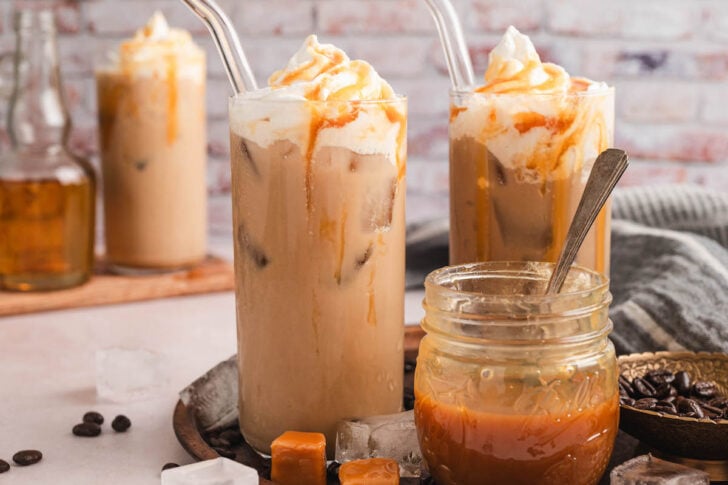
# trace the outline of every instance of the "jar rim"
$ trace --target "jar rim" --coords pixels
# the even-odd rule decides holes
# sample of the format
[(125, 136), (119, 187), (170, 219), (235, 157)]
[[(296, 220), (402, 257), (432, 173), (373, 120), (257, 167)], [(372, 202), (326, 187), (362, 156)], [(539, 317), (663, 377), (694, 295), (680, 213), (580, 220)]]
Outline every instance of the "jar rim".
[[(497, 294), (489, 294), (477, 291), (454, 289), (445, 285), (447, 277), (452, 281), (453, 276), (462, 275), (481, 276), (487, 274), (496, 274), (505, 276), (530, 275), (544, 277), (546, 282), (556, 264), (548, 262), (514, 261), (492, 261), (488, 262), (477, 262), (443, 267), (433, 271), (426, 276), (425, 287), (435, 288), (445, 293), (465, 296), (476, 297), (481, 301), (502, 301), (510, 298), (533, 303), (541, 303), (561, 299), (572, 298), (576, 299), (592, 293), (607, 290), (609, 286), (609, 280), (605, 275), (579, 265), (573, 265), (561, 292), (553, 295), (517, 293), (513, 293), (509, 295)], [(576, 289), (570, 287), (580, 275), (590, 278), (594, 285)]]
[(611, 301), (607, 277), (595, 271), (576, 265), (571, 268), (562, 292), (554, 295), (544, 295), (548, 280), (554, 267), (554, 263), (505, 261), (501, 262), (471, 263), (441, 268), (429, 274), (425, 282), (425, 299), (423, 303), (426, 314), (421, 326), (429, 333), (434, 332), (451, 339), (479, 344), (498, 342), (507, 345), (529, 345), (535, 342), (544, 343), (576, 344), (602, 338), (609, 333), (608, 307)]

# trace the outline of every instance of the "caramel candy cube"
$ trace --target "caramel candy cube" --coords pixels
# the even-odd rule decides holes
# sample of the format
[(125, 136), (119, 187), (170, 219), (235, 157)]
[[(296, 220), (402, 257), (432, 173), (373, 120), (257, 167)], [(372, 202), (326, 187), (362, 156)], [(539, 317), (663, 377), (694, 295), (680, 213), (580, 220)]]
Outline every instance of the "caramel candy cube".
[(272, 442), (271, 449), (271, 479), (279, 485), (326, 485), (326, 447), (325, 436), (321, 433), (286, 431)]
[(341, 485), (399, 485), (399, 467), (397, 462), (393, 459), (381, 458), (372, 458), (363, 460), (356, 460), (345, 463), (339, 468), (339, 478)]

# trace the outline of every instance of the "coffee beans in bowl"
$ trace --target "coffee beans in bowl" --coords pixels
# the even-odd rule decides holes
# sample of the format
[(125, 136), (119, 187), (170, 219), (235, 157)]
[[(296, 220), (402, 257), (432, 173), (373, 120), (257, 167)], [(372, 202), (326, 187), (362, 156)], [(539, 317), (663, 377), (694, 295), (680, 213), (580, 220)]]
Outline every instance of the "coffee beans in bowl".
[(728, 460), (728, 399), (728, 355), (719, 353), (694, 352), (658, 352), (622, 356), (618, 358), (620, 398), (620, 428), (640, 440), (643, 444), (673, 456), (701, 460)]
[(620, 404), (642, 410), (649, 410), (684, 417), (717, 421), (728, 418), (728, 397), (720, 393), (716, 382), (700, 380), (693, 381), (688, 371), (671, 372), (665, 369), (655, 369), (648, 372), (643, 376), (630, 379), (624, 375), (619, 376)]

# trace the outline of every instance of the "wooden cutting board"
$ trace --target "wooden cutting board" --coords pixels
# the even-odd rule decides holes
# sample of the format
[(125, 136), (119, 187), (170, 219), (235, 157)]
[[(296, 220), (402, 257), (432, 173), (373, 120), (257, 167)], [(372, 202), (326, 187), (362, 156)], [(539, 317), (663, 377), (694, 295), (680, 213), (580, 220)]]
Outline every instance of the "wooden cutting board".
[(234, 274), (232, 264), (220, 258), (209, 256), (203, 263), (188, 270), (167, 273), (138, 276), (115, 275), (107, 271), (102, 263), (97, 264), (96, 274), (84, 285), (64, 290), (28, 293), (8, 292), (0, 292), (0, 316), (4, 316), (53, 310), (130, 302), (186, 295), (199, 294), (232, 290), (234, 286)]

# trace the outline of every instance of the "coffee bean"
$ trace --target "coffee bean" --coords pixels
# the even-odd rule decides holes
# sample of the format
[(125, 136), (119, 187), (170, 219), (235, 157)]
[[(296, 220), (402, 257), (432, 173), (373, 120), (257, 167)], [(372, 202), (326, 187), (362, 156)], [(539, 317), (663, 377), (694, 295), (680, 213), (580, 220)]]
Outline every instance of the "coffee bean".
[(0, 474), (3, 473), (4, 473), (10, 470), (10, 464), (5, 461), (1, 459), (0, 460)]
[(27, 466), (32, 465), (41, 461), (43, 455), (40, 451), (36, 450), (23, 450), (14, 454), (12, 458), (15, 463), (21, 466)]
[(225, 458), (234, 459), (236, 458), (236, 453), (232, 450), (220, 447), (213, 447), (214, 450), (221, 456)]
[(678, 371), (675, 375), (674, 385), (680, 395), (684, 396), (688, 396), (690, 392), (691, 386), (691, 378), (688, 372), (684, 371)]
[(229, 429), (231, 430), (226, 430), (220, 433), (219, 437), (227, 441), (231, 445), (235, 445), (241, 443), (243, 439), (242, 435), (239, 430), (233, 429)]
[(667, 383), (663, 383), (655, 386), (655, 392), (654, 396), (658, 399), (663, 399), (669, 397), (671, 389), (673, 389), (671, 385)]
[(712, 419), (720, 418), (723, 414), (723, 410), (704, 403), (701, 403), (700, 405), (703, 411), (706, 416)]
[(717, 392), (717, 387), (715, 382), (702, 381), (698, 381), (693, 384), (692, 389), (692, 393), (696, 396), (703, 398), (711, 398), (715, 396)]
[(167, 469), (175, 468), (180, 466), (179, 464), (170, 462), (171, 463), (167, 463), (162, 467), (162, 471), (169, 470)]
[(332, 461), (327, 467), (327, 474), (330, 478), (337, 479), (338, 479), (338, 475), (341, 464), (335, 461)]
[(101, 427), (97, 424), (93, 422), (84, 422), (73, 426), (72, 433), (77, 436), (84, 437), (95, 437), (101, 434)]
[(669, 409), (672, 414), (677, 414), (677, 410), (673, 402), (662, 400), (656, 403), (656, 407), (660, 407)]
[(104, 420), (104, 417), (99, 413), (94, 411), (90, 411), (86, 413), (85, 413), (82, 419), (83, 422), (91, 422), (96, 424), (99, 425), (103, 424)]
[(728, 397), (720, 396), (721, 397), (716, 397), (712, 399), (707, 403), (710, 405), (719, 408), (724, 409), (722, 410), (728, 409)]
[(635, 402), (636, 402), (633, 398), (626, 396), (620, 396), (620, 404), (628, 406), (634, 406)]
[(124, 432), (128, 430), (131, 426), (131, 422), (129, 418), (123, 415), (119, 415), (114, 418), (111, 425), (114, 430), (118, 432)]
[(641, 378), (635, 378), (632, 383), (638, 397), (655, 397), (655, 389), (650, 383), (645, 380)]
[(657, 369), (649, 372), (644, 376), (649, 382), (655, 386), (659, 386), (665, 384), (669, 384), (673, 382), (675, 378), (674, 374), (668, 370), (664, 369)]
[(677, 401), (677, 409), (682, 413), (688, 414), (694, 417), (701, 418), (705, 416), (698, 402), (693, 399), (686, 398), (682, 398)]
[(691, 411), (692, 410), (691, 406), (690, 402), (691, 404), (692, 399), (686, 398), (681, 396), (677, 398), (676, 402), (675, 402), (677, 410), (681, 413), (686, 413)]
[(221, 437), (210, 437), (209, 440), (210, 445), (214, 447), (228, 448), (230, 445), (229, 441), (228, 441)]
[(634, 397), (635, 393), (632, 385), (628, 379), (624, 375), (620, 375), (618, 379), (619, 389), (620, 387), (620, 393), (630, 397)]
[(651, 410), (657, 405), (658, 399), (646, 397), (648, 398), (642, 398), (636, 401), (634, 405), (635, 409), (646, 410)]
[(665, 413), (673, 415), (677, 414), (677, 412), (674, 406), (674, 405), (668, 403), (667, 405), (659, 404), (660, 403), (656, 404), (653, 410), (657, 412)]

